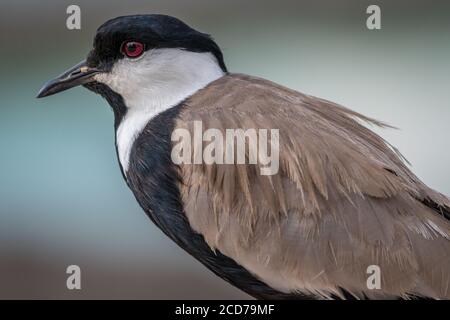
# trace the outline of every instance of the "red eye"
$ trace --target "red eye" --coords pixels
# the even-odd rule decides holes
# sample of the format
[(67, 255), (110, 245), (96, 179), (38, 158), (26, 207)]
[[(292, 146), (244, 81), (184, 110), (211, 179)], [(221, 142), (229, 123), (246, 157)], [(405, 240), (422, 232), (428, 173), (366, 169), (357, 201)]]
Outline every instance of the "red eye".
[(145, 47), (143, 43), (134, 41), (127, 41), (122, 44), (121, 48), (121, 52), (130, 58), (136, 58), (140, 56), (144, 51)]

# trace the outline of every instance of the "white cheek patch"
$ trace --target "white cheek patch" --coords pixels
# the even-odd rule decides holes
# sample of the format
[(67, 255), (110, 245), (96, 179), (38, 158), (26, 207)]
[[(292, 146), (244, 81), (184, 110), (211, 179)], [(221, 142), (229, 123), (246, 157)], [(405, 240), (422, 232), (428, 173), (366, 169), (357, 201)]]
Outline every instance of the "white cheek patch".
[(223, 76), (224, 72), (219, 66), (215, 57), (210, 53), (199, 53), (178, 49), (156, 49), (145, 52), (143, 56), (136, 59), (120, 59), (114, 66), (111, 72), (96, 75), (95, 80), (108, 86), (123, 97), (127, 111), (116, 132), (116, 141), (120, 162), (125, 173), (128, 169), (131, 148), (136, 138), (142, 131), (148, 122), (156, 115), (178, 104), (213, 81)]

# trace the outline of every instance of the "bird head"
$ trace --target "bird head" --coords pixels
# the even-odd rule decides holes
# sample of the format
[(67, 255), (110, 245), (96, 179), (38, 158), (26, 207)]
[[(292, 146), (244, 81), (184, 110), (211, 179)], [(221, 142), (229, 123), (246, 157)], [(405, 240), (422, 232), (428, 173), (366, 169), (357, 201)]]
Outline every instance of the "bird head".
[(152, 14), (144, 15), (123, 16), (108, 21), (99, 27), (95, 36), (92, 50), (88, 53), (87, 58), (66, 71), (59, 76), (47, 82), (38, 93), (38, 98), (45, 97), (81, 85), (89, 89), (102, 94), (106, 88), (120, 95), (125, 101), (127, 105), (138, 105), (143, 96), (157, 91), (164, 95), (177, 94), (169, 91), (176, 89), (182, 97), (184, 91), (188, 93), (190, 85), (205, 78), (205, 73), (213, 73), (222, 74), (227, 72), (220, 49), (210, 36), (195, 30), (176, 18), (164, 15)]

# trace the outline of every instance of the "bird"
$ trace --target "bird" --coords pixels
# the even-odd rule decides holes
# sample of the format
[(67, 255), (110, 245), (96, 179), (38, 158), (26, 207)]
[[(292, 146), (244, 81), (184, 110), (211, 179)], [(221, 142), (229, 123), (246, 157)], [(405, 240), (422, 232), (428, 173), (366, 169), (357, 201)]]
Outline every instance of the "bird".
[[(384, 123), (327, 100), (301, 93), (265, 79), (228, 71), (220, 48), (211, 35), (196, 30), (175, 17), (158, 14), (142, 14), (112, 18), (99, 27), (86, 59), (44, 85), (37, 95), (41, 98), (81, 85), (106, 99), (114, 112), (115, 146), (121, 173), (142, 209), (159, 229), (182, 248), (219, 277), (257, 299), (450, 299), (450, 201), (447, 196), (428, 187), (409, 168), (408, 162), (395, 147), (371, 130), (369, 126), (390, 127)], [(201, 122), (203, 133), (208, 130), (225, 135), (227, 130), (277, 130), (279, 145), (271, 150), (279, 153), (279, 169), (273, 174), (261, 174), (262, 162), (226, 163), (213, 162), (175, 163), (173, 156), (175, 144), (173, 134), (178, 130), (195, 135), (195, 122)], [(187, 148), (185, 152), (191, 155), (200, 151)], [(253, 154), (245, 151), (245, 160)]]

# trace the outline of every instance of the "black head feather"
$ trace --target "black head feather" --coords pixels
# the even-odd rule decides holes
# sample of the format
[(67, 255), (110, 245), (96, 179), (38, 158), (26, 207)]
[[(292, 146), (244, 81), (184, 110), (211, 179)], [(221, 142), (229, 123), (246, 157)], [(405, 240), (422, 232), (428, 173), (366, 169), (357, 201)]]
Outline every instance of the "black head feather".
[(100, 67), (107, 69), (112, 66), (115, 61), (123, 57), (120, 49), (123, 42), (130, 40), (138, 41), (144, 43), (146, 50), (157, 48), (179, 48), (194, 52), (209, 52), (214, 55), (223, 71), (226, 72), (226, 68), (221, 50), (211, 37), (207, 34), (197, 31), (178, 19), (170, 16), (157, 14), (150, 14), (148, 15), (142, 15), (122, 16), (109, 20), (98, 28), (94, 41), (94, 48), (90, 53), (87, 60), (89, 65), (93, 67)]

